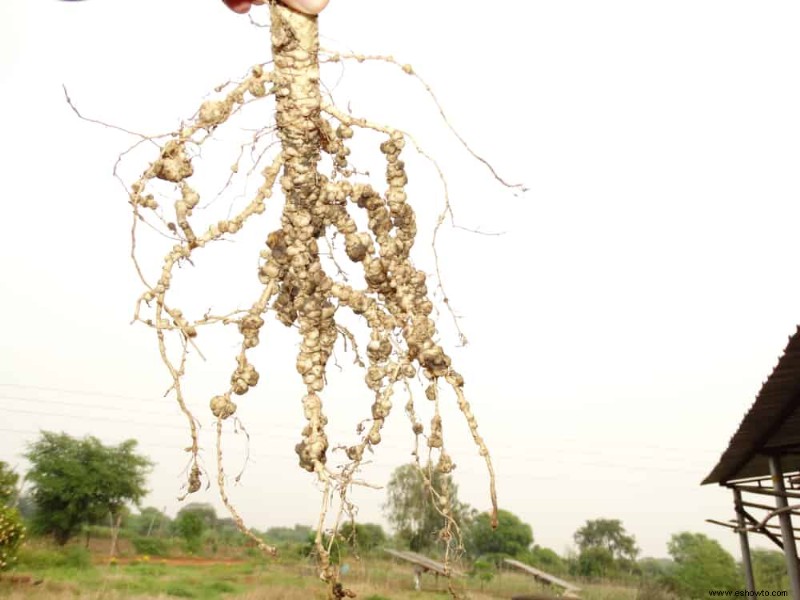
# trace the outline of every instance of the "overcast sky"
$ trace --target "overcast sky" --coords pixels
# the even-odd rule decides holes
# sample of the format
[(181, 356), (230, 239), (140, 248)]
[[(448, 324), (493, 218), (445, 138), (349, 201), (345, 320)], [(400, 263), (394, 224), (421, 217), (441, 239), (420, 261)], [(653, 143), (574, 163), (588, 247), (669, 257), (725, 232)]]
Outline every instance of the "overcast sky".
[[(443, 165), (459, 225), (503, 235), (477, 235), (448, 227), (440, 243), (446, 288), (470, 343), (458, 349), (452, 325), (442, 313), (442, 337), (458, 365), (496, 463), (500, 504), (532, 525), (537, 542), (562, 552), (587, 518), (620, 518), (647, 555), (664, 556), (670, 534), (687, 530), (707, 533), (738, 554), (735, 535), (704, 523), (704, 519), (733, 517), (730, 494), (699, 484), (718, 458), (800, 320), (797, 226), (800, 215), (800, 85), (798, 78), (800, 7), (795, 2), (683, 1), (566, 1), (516, 2), (334, 0), (319, 20), (325, 46), (393, 55), (425, 76), (461, 134), (507, 178), (530, 188), (521, 196), (504, 189), (454, 141), (419, 84), (388, 66), (353, 65), (324, 72), (336, 100), (359, 115), (413, 131)], [(268, 34), (213, 0), (4, 0), (0, 6), (0, 159), (3, 189), (0, 347), (0, 458), (25, 469), (20, 455), (39, 429), (94, 435), (110, 444), (133, 436), (156, 462), (146, 503), (177, 512), (187, 438), (184, 422), (164, 392), (169, 384), (150, 330), (129, 324), (140, 289), (129, 255), (130, 213), (126, 195), (111, 173), (115, 160), (136, 138), (79, 120), (64, 101), (62, 83), (84, 115), (150, 134), (173, 130), (216, 85), (269, 58)], [(319, 504), (312, 478), (297, 466), (293, 448), (302, 427), (301, 388), (293, 364), (298, 339), (271, 319), (256, 360), (263, 382), (239, 403), (251, 436), (251, 460), (232, 496), (248, 523), (259, 528), (313, 522)], [(234, 308), (252, 302), (258, 249), (280, 210), (278, 197), (249, 237), (207, 252), (192, 273), (190, 305)], [(368, 414), (370, 399), (340, 347), (326, 402), (333, 432), (352, 439), (355, 422)], [(236, 338), (199, 337), (207, 364), (193, 358), (190, 400), (209, 430), (208, 398), (226, 387)], [(486, 477), (461, 418), (450, 406), (444, 417), (463, 501), (488, 509)], [(410, 200), (418, 211), (421, 237), (414, 258), (430, 272), (429, 235), (443, 198), (433, 167), (408, 152)], [(399, 405), (365, 477), (379, 485), (408, 458), (413, 437)], [(243, 132), (231, 130), (202, 163), (225, 170), (233, 161)], [(382, 490), (356, 493), (364, 521), (381, 520)], [(230, 473), (242, 466), (242, 438), (228, 435)], [(128, 160), (123, 174), (131, 178), (153, 158), (145, 152)], [(158, 252), (143, 249), (147, 271), (158, 272)], [(195, 500), (217, 503), (214, 489), (197, 494)]]

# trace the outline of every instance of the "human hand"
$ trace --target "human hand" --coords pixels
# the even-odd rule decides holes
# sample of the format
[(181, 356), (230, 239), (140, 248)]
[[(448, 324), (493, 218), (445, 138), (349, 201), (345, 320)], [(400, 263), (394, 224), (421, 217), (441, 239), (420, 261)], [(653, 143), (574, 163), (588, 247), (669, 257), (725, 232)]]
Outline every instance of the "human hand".
[[(320, 13), (326, 6), (329, 0), (283, 0), (283, 3), (297, 11), (313, 15)], [(237, 13), (244, 14), (249, 12), (252, 5), (260, 5), (266, 3), (266, 0), (222, 0), (231, 10)]]

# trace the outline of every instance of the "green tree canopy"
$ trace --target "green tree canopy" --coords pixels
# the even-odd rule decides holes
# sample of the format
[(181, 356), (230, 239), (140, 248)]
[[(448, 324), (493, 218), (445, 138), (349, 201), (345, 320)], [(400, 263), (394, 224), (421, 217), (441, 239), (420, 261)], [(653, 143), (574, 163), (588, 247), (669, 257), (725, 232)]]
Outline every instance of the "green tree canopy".
[(33, 499), (37, 508), (32, 518), (35, 528), (41, 532), (52, 534), (57, 544), (64, 545), (85, 523), (94, 521), (110, 513), (117, 521), (126, 502), (138, 504), (146, 493), (145, 482), (152, 462), (135, 452), (137, 444), (136, 440), (128, 440), (116, 446), (105, 446), (96, 437), (74, 438), (64, 433), (42, 432), (39, 440), (29, 445), (25, 455), (32, 465), (27, 477), (31, 483)]
[(354, 546), (360, 551), (369, 552), (377, 549), (385, 543), (386, 539), (386, 535), (383, 529), (379, 524), (369, 523), (352, 523), (348, 521), (341, 526), (339, 531), (344, 540), (350, 545)]
[(521, 555), (521, 560), (532, 566), (537, 567), (549, 573), (557, 575), (566, 574), (568, 569), (566, 561), (552, 549), (538, 545), (534, 545), (530, 550)]
[[(425, 480), (417, 465), (412, 463), (401, 466), (394, 470), (387, 487), (387, 501), (384, 505), (384, 511), (398, 538), (413, 551), (419, 551), (432, 547), (438, 539), (438, 533), (442, 530), (445, 521), (433, 503), (430, 492), (426, 487)], [(471, 517), (474, 511), (467, 505), (457, 500), (457, 487), (449, 473), (445, 475), (432, 468), (431, 483), (438, 492), (446, 484), (448, 491), (451, 515), (459, 526), (463, 526)]]
[(498, 525), (496, 529), (492, 529), (490, 516), (487, 512), (479, 514), (472, 521), (466, 531), (465, 544), (467, 551), (474, 557), (489, 555), (517, 557), (529, 549), (534, 540), (531, 526), (509, 511), (500, 509), (498, 513)]
[(19, 478), (16, 472), (4, 461), (0, 461), (0, 506), (4, 506), (12, 503), (16, 496), (17, 492), (17, 485)]
[(644, 557), (637, 561), (639, 571), (644, 579), (655, 581), (662, 581), (672, 573), (675, 567), (674, 560), (667, 558), (662, 558)]
[(574, 566), (575, 574), (587, 577), (599, 578), (612, 576), (617, 570), (617, 566), (614, 557), (608, 548), (601, 546), (591, 546), (581, 551), (578, 556)]
[(682, 597), (691, 598), (706, 598), (709, 589), (724, 590), (735, 590), (744, 586), (733, 557), (721, 547), (719, 543), (700, 533), (681, 532), (672, 536), (668, 544), (668, 550), (676, 565), (668, 579), (671, 588)]
[(125, 528), (130, 531), (139, 536), (158, 536), (169, 530), (171, 520), (165, 513), (154, 507), (145, 507), (140, 509), (139, 514), (130, 514), (126, 520)]
[(213, 529), (216, 527), (218, 519), (215, 509), (211, 504), (197, 502), (193, 502), (187, 504), (179, 510), (175, 520), (180, 518), (183, 514), (192, 512), (197, 514), (202, 520), (206, 528)]
[(619, 519), (596, 519), (587, 521), (585, 525), (576, 531), (574, 539), (582, 554), (590, 549), (602, 548), (606, 549), (614, 560), (635, 560), (639, 552), (634, 536), (628, 534)]
[(184, 540), (188, 552), (193, 553), (197, 553), (201, 550), (202, 546), (203, 535), (207, 529), (207, 524), (201, 511), (180, 511), (174, 522), (174, 527), (176, 531)]
[(754, 577), (758, 588), (763, 589), (776, 590), (788, 590), (789, 585), (787, 572), (785, 558), (782, 552), (769, 550), (753, 549), (751, 555)]

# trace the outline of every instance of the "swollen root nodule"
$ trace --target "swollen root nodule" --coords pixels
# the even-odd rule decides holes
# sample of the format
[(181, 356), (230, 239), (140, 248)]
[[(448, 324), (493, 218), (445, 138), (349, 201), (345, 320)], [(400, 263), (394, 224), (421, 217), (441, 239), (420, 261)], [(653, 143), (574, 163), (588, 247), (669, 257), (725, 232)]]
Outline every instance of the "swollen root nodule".
[[(434, 405), (435, 413), (427, 433), (415, 413), (412, 395), (404, 405), (418, 441), (422, 435), (430, 451), (439, 457), (435, 467), (446, 474), (454, 465), (445, 449), (439, 405), (441, 384), (452, 389), (478, 448), (489, 469), (492, 507), (496, 515), (494, 475), (487, 447), (478, 432), (477, 423), (464, 394), (464, 379), (451, 365), (451, 358), (435, 340), (436, 332), (425, 274), (414, 267), (409, 257), (417, 232), (414, 212), (406, 195), (407, 176), (402, 156), (407, 140), (402, 132), (352, 117), (321, 101), (317, 19), (275, 4), (271, 6), (271, 32), (274, 69), (270, 72), (259, 66), (222, 98), (203, 102), (195, 118), (160, 147), (160, 154), (129, 191), (137, 221), (147, 211), (161, 211), (150, 188), (157, 179), (175, 184), (173, 233), (180, 239), (165, 257), (158, 281), (146, 288), (137, 305), (136, 318), (155, 329), (162, 359), (171, 374), (173, 391), (192, 429), (189, 493), (199, 489), (202, 473), (198, 463), (197, 425), (184, 400), (182, 383), (188, 350), (196, 344), (199, 327), (217, 322), (237, 324), (242, 340), (227, 388), (210, 395), (210, 408), (217, 421), (218, 480), (223, 500), (243, 530), (245, 526), (225, 495), (220, 446), (221, 423), (237, 414), (234, 399), (259, 383), (259, 374), (247, 353), (258, 345), (266, 313), (271, 310), (282, 324), (297, 328), (302, 339), (295, 366), (306, 388), (301, 407), (307, 422), (295, 448), (301, 468), (316, 474), (325, 487), (316, 542), (322, 578), (329, 582), (332, 598), (353, 594), (340, 585), (336, 568), (328, 559), (333, 536), (323, 536), (325, 517), (334, 496), (338, 494), (342, 507), (336, 520), (350, 508), (345, 496), (366, 451), (380, 443), (382, 428), (393, 407), (392, 397), (398, 382), (409, 390), (408, 382), (419, 370), (428, 381), (425, 395)], [(271, 94), (276, 100), (275, 128), (281, 148), (273, 162), (262, 171), (263, 182), (249, 204), (237, 214), (200, 230), (192, 219), (201, 198), (188, 181), (194, 173), (190, 148), (195, 148), (245, 104)], [(189, 260), (194, 250), (237, 233), (251, 216), (263, 213), (277, 183), (284, 197), (280, 228), (267, 234), (257, 273), (263, 288), (248, 310), (221, 317), (208, 316), (192, 321), (170, 302), (173, 267)], [(367, 426), (359, 426), (360, 442), (344, 449), (350, 463), (335, 470), (326, 464), (331, 444), (327, 436), (324, 396), (329, 359), (340, 336), (353, 343), (355, 338), (336, 318), (341, 310), (360, 316), (369, 328), (365, 382), (374, 398)], [(357, 180), (348, 161), (348, 141), (358, 127), (371, 129), (385, 136), (380, 148), (386, 163), (386, 189), (378, 190)], [(344, 251), (351, 262), (361, 265), (366, 288), (356, 290), (341, 277), (327, 273), (321, 261), (319, 243), (327, 243), (326, 233), (336, 233), (344, 242)], [(447, 490), (433, 490), (444, 520), (443, 539), (451, 540), (455, 523), (448, 512)], [(184, 351), (179, 362), (168, 358), (166, 335), (178, 335)], [(326, 177), (317, 167), (323, 155), (330, 156), (334, 169)], [(364, 210), (368, 227), (359, 229), (354, 216)], [(145, 303), (153, 317), (142, 318)]]

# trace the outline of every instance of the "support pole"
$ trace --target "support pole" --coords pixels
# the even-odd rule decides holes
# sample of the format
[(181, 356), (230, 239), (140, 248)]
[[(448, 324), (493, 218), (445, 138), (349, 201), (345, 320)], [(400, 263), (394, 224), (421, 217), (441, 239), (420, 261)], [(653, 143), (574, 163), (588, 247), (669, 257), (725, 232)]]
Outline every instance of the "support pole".
[(739, 534), (743, 568), (744, 566), (746, 589), (750, 592), (755, 592), (755, 585), (751, 557), (748, 534), (745, 528), (745, 521), (744, 510), (742, 504), (741, 492), (734, 488), (733, 492), (735, 508), (739, 530)]
[(776, 492), (776, 507), (784, 510), (779, 515), (783, 545), (792, 598), (800, 600), (800, 571), (798, 567), (798, 559), (791, 518), (791, 514), (787, 511), (788, 505), (781, 463), (779, 454), (768, 457), (773, 488)]

